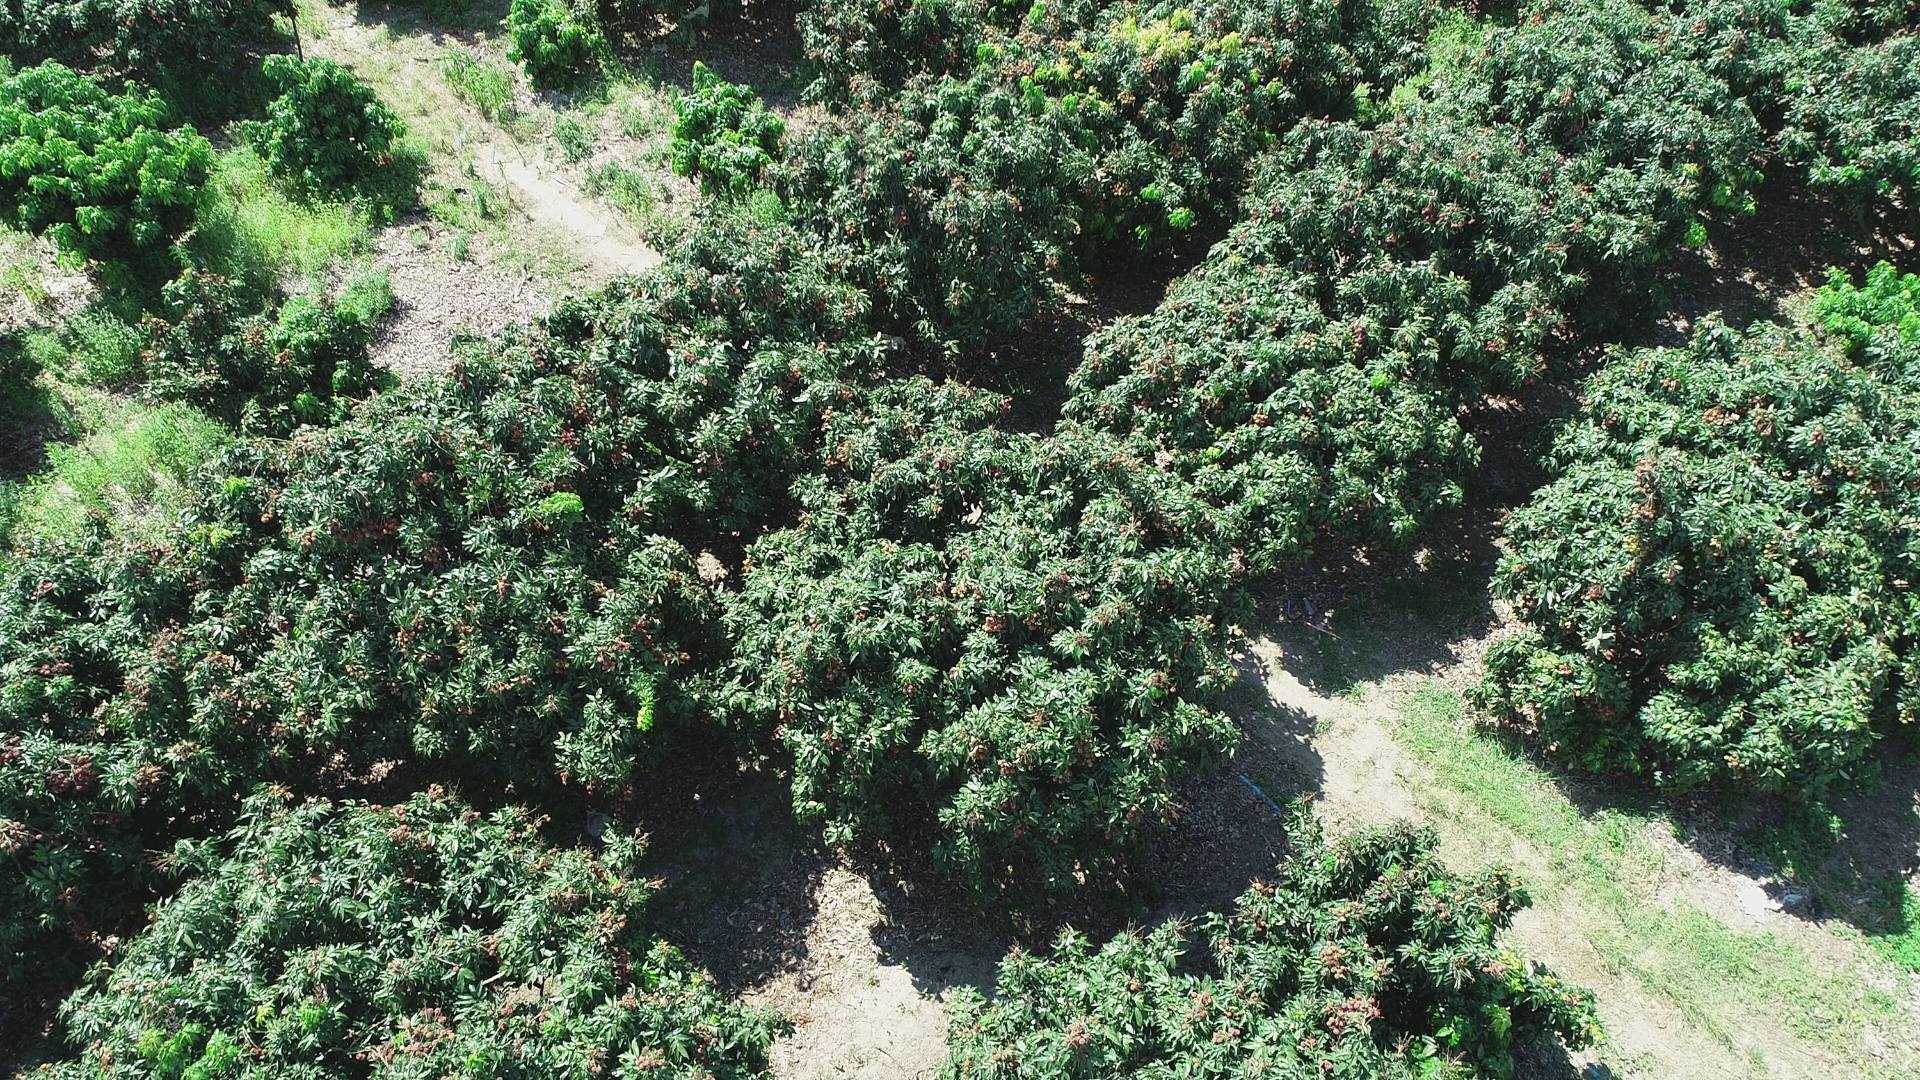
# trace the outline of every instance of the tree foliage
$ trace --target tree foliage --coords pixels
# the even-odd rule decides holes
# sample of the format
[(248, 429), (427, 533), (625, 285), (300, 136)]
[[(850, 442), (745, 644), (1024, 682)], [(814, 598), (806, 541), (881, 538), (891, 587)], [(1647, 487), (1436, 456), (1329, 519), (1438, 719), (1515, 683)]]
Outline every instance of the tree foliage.
[(132, 261), (165, 255), (172, 243), (193, 224), (200, 195), (208, 179), (212, 151), (206, 139), (187, 129), (167, 129), (168, 108), (158, 95), (129, 86), (117, 95), (96, 81), (51, 60), (0, 79), (0, 209), (12, 225), (29, 232), (48, 235), (64, 251), (103, 262)]
[(338, 191), (363, 183), (394, 164), (395, 141), (404, 133), (404, 125), (378, 98), (372, 89), (346, 69), (327, 59), (305, 60), (277, 53), (264, 59), (262, 71), (280, 93), (269, 105), (266, 120), (246, 124), (246, 134), (270, 172), (306, 191)]
[[(1919, 571), (1920, 419), (1913, 406), (1920, 351), (1896, 332), (1873, 334), (1846, 356), (1802, 333), (1762, 326), (1742, 334), (1715, 323), (1702, 329), (1688, 348), (1622, 353), (1584, 386), (1582, 414), (1558, 437), (1550, 462), (1557, 478), (1510, 518), (1496, 589), (1513, 602), (1529, 629), (1493, 646), (1480, 702), (1581, 767), (1638, 773), (1677, 789), (1713, 782), (1812, 795), (1859, 773), (1881, 736), (1920, 717), (1920, 672), (1913, 657), (1920, 613), (1911, 585)], [(1863, 302), (1837, 284), (1825, 304), (1856, 343)], [(1893, 275), (1885, 270), (1869, 286), (1884, 306)], [(1908, 279), (1905, 319), (1912, 320), (1914, 288)]]
[(691, 720), (705, 673), (725, 660), (714, 601), (687, 545), (777, 514), (827, 411), (851, 393), (844, 382), (870, 373), (875, 347), (857, 334), (858, 296), (815, 275), (789, 241), (741, 229), (712, 232), (648, 279), (558, 308), (543, 327), (467, 347), (449, 379), (414, 381), (375, 397), (338, 426), (242, 447), (202, 484), (187, 519), (163, 547), (127, 550), (103, 544), (23, 553), (0, 573), (0, 822), (22, 874), (1, 881), (0, 940), (13, 965), (68, 936), (87, 942), (142, 878), (141, 846), (221, 819), (251, 784), (410, 758), (445, 776), (538, 789), (564, 784), (618, 788), (653, 743), (652, 728)]
[(1785, 160), (1806, 168), (1812, 188), (1832, 192), (1858, 214), (1881, 213), (1908, 230), (1920, 225), (1920, 36), (1910, 34), (1856, 47), (1828, 37), (1800, 52), (1804, 66), (1793, 74), (1784, 130), (1779, 139)]
[(78, 1049), (77, 1058), (34, 1074), (50, 1080), (247, 1077), (276, 1078), (609, 1075), (738, 1080), (765, 1075), (768, 1045), (784, 1024), (768, 1011), (739, 1008), (671, 946), (650, 937), (644, 913), (650, 887), (638, 875), (638, 838), (610, 835), (604, 853), (544, 847), (538, 820), (515, 808), (484, 815), (434, 790), (391, 807), (319, 800), (296, 804), (281, 792), (257, 794), (231, 837), (176, 854), (176, 865), (196, 872), (106, 969), (74, 994), (63, 1009)]
[(1118, 935), (1099, 947), (1070, 930), (1047, 957), (1017, 951), (1003, 961), (992, 1001), (963, 990), (955, 1004), (944, 1077), (967, 1080), (1298, 1076), (1367, 1080), (1378, 1078), (1507, 1077), (1514, 1075), (1516, 1050), (1535, 1040), (1558, 1038), (1575, 1049), (1592, 1041), (1598, 1029), (1591, 993), (1571, 986), (1495, 942), (1527, 900), (1526, 892), (1501, 870), (1458, 876), (1438, 861), (1435, 834), (1402, 823), (1326, 840), (1310, 814), (1300, 808), (1289, 831), (1295, 848), (1272, 882), (1255, 884), (1230, 911), (1202, 920), (1209, 947), (1199, 960), (1186, 958), (1188, 933), (1179, 923)]
[(385, 306), (369, 307), (348, 296), (338, 300), (300, 295), (286, 301), (272, 317), (252, 312), (243, 288), (217, 276), (191, 270), (163, 289), (163, 312), (148, 316), (141, 366), (148, 394), (195, 403), (243, 432), (286, 434), (302, 423), (332, 423), (345, 419), (351, 403), (372, 393), (384, 380), (368, 358), (375, 322)]
[(704, 191), (740, 195), (755, 187), (780, 152), (784, 125), (749, 88), (724, 81), (698, 60), (693, 65), (693, 90), (677, 102), (671, 153), (673, 170), (679, 175), (698, 178)]
[(976, 885), (1002, 885), (1016, 878), (1057, 889), (1124, 852), (1170, 810), (1177, 783), (1232, 748), (1236, 729), (1209, 701), (1230, 679), (1223, 635), (1241, 613), (1234, 555), (1220, 540), (1205, 506), (1111, 439), (1093, 435), (1040, 439), (986, 426), (1005, 403), (987, 394), (911, 383), (886, 392), (869, 412), (836, 418), (826, 437), (827, 470), (797, 485), (803, 524), (764, 538), (749, 551), (750, 572), (726, 614), (736, 650), (737, 707), (776, 730), (794, 759), (794, 809), (839, 841), (868, 838), (887, 826), (936, 829), (938, 855)]
[(282, 6), (275, 0), (10, 0), (0, 7), (0, 50), (15, 58), (58, 59), (86, 70), (100, 66), (113, 72), (150, 78), (165, 74), (204, 77), (197, 65), (228, 62), (237, 50), (269, 39), (272, 33), (271, 14)]
[(506, 20), (511, 56), (522, 64), (534, 86), (540, 89), (560, 89), (572, 86), (588, 75), (606, 48), (605, 39), (595, 14), (566, 0), (512, 0)]

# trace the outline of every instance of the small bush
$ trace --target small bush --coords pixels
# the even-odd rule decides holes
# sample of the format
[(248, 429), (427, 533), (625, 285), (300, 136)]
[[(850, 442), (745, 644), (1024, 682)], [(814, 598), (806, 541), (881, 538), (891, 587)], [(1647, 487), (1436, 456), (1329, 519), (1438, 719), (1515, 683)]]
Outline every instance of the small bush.
[(568, 164), (576, 164), (591, 158), (596, 150), (596, 140), (591, 130), (574, 117), (564, 116), (555, 121), (553, 137)]
[(281, 93), (269, 104), (267, 120), (246, 124), (247, 137), (271, 173), (305, 191), (335, 191), (361, 184), (395, 163), (394, 144), (405, 128), (399, 119), (381, 103), (373, 90), (346, 69), (326, 59), (305, 60), (277, 53), (264, 59), (263, 72)]
[(1889, 263), (1882, 262), (1871, 268), (1858, 288), (1843, 271), (1831, 270), (1828, 285), (1819, 292), (1813, 312), (1817, 325), (1827, 334), (1841, 341), (1853, 357), (1862, 357), (1872, 348), (1888, 348), (1900, 345), (1920, 345), (1920, 275), (1902, 273)]
[(303, 423), (332, 423), (344, 418), (353, 400), (364, 397), (383, 383), (367, 356), (375, 323), (386, 307), (374, 305), (379, 295), (357, 294), (345, 305), (303, 294), (287, 300), (272, 318), (253, 313), (243, 292), (225, 279), (191, 271), (163, 289), (164, 312), (149, 318), (142, 364), (149, 394), (194, 403), (248, 433), (284, 434)]
[(722, 80), (698, 60), (693, 65), (693, 90), (678, 101), (671, 143), (672, 166), (677, 175), (698, 178), (704, 191), (742, 196), (760, 183), (761, 175), (779, 153), (785, 124), (768, 110), (751, 89)]
[(167, 108), (160, 96), (128, 87), (124, 94), (111, 94), (99, 82), (49, 61), (0, 80), (0, 210), (20, 229), (50, 236), (63, 251), (109, 264), (165, 258), (172, 243), (193, 225), (196, 207), (211, 170), (212, 152), (207, 140), (188, 129), (166, 130)]
[(595, 16), (573, 6), (569, 0), (513, 0), (505, 24), (511, 39), (510, 55), (522, 64), (532, 84), (539, 89), (565, 88), (574, 85), (589, 73), (607, 46)]
[(126, 946), (114, 965), (72, 995), (64, 1011), (79, 1057), (38, 1074), (50, 1080), (247, 1077), (307, 1078), (367, 1075), (370, 1060), (385, 1063), (375, 1074), (396, 1077), (585, 1075), (594, 1061), (610, 1075), (657, 1075), (742, 1080), (765, 1075), (769, 1043), (785, 1026), (775, 1013), (735, 1006), (673, 947), (649, 936), (644, 911), (650, 888), (639, 875), (637, 838), (612, 834), (603, 854), (546, 848), (538, 837), (541, 821), (516, 808), (483, 815), (433, 791), (394, 807), (315, 801), (297, 805), (270, 791), (250, 800), (243, 823), (229, 838), (178, 853), (177, 864), (199, 871)]
[(948, 1040), (947, 1080), (1101, 1080), (1113, 1077), (1177, 1077), (1212, 1080), (1262, 1076), (1366, 1080), (1463, 1080), (1514, 1076), (1516, 1050), (1555, 1037), (1574, 1049), (1590, 1044), (1600, 1032), (1591, 996), (1494, 942), (1529, 898), (1503, 871), (1458, 876), (1438, 861), (1436, 834), (1404, 824), (1365, 830), (1328, 842), (1308, 812), (1296, 810), (1290, 831), (1293, 852), (1272, 883), (1260, 883), (1241, 896), (1232, 912), (1203, 920), (1210, 947), (1199, 961), (1186, 961), (1187, 935), (1180, 924), (1118, 935), (1099, 948), (1070, 930), (1048, 957), (1016, 952), (1003, 961), (992, 1002), (967, 989), (956, 998)]

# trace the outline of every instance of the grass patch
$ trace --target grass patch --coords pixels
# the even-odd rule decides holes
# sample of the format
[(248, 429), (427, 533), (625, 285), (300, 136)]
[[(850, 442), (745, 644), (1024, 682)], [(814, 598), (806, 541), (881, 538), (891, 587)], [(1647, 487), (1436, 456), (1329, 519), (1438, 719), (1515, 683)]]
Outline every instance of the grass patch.
[(24, 337), (24, 347), (38, 367), (62, 382), (101, 388), (126, 386), (139, 374), (140, 353), (147, 336), (129, 319), (97, 305), (75, 315), (55, 329), (29, 331)]
[(101, 394), (86, 396), (75, 405), (80, 427), (90, 433), (73, 444), (49, 446), (47, 468), (26, 482), (11, 486), (0, 514), (9, 542), (73, 538), (97, 527), (118, 538), (140, 540), (155, 539), (181, 505), (189, 479), (233, 439), (229, 430), (204, 414), (183, 404), (148, 406)]
[(314, 282), (334, 263), (365, 251), (370, 243), (371, 224), (367, 213), (343, 202), (291, 198), (273, 182), (262, 161), (249, 149), (237, 148), (222, 153), (217, 160), (214, 178), (189, 249), (201, 267), (245, 283), (262, 296), (270, 295), (296, 278)]
[(588, 173), (586, 187), (588, 193), (617, 207), (634, 225), (641, 235), (661, 247), (670, 246), (688, 227), (684, 216), (670, 209), (670, 196), (651, 175), (618, 162), (605, 162), (594, 167)]
[(466, 49), (451, 46), (441, 57), (440, 64), (443, 75), (458, 97), (472, 105), (487, 119), (497, 122), (512, 120), (516, 113), (513, 97), (514, 78), (512, 72), (500, 65), (479, 59)]
[(1467, 723), (1459, 694), (1438, 684), (1427, 684), (1407, 696), (1394, 736), (1433, 773), (1416, 793), (1432, 815), (1478, 852), (1509, 863), (1519, 854), (1536, 861), (1518, 871), (1544, 905), (1580, 916), (1566, 931), (1590, 941), (1606, 964), (1667, 1001), (1709, 1036), (1750, 1056), (1757, 1051), (1739, 1045), (1738, 1032), (1784, 1027), (1799, 1039), (1850, 1060), (1860, 1053), (1867, 1024), (1894, 1031), (1903, 1020), (1899, 1003), (1859, 969), (1838, 969), (1771, 933), (1736, 930), (1685, 900), (1669, 900), (1654, 894), (1667, 855), (1655, 838), (1673, 827), (1658, 815), (1632, 808), (1585, 813), (1568, 799), (1540, 767)]
[[(1851, 836), (1865, 831), (1867, 809), (1885, 812), (1886, 808), (1875, 806), (1887, 792), (1869, 792), (1843, 803), (1841, 810), (1823, 806), (1797, 808), (1780, 823), (1755, 831), (1747, 840), (1788, 876), (1809, 886), (1829, 911), (1860, 930), (1865, 941), (1887, 959), (1909, 973), (1920, 973), (1920, 895), (1910, 886), (1901, 866), (1859, 859)], [(1894, 813), (1912, 813), (1908, 800), (1894, 792)]]
[(49, 298), (42, 279), (42, 269), (33, 236), (8, 227), (0, 227), (0, 287), (7, 295), (24, 297), (32, 306), (39, 307)]

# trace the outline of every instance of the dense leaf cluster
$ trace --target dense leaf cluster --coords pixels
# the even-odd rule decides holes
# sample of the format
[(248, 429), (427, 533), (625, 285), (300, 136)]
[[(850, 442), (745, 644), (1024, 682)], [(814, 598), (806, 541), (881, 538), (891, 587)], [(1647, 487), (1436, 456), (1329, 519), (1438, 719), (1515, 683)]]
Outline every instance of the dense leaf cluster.
[[(1831, 37), (1803, 49), (1799, 55), (1803, 65), (1789, 85), (1786, 125), (1780, 137), (1782, 158), (1807, 169), (1811, 187), (1832, 192), (1857, 212), (1885, 214), (1908, 229), (1920, 226), (1920, 36), (1911, 33), (1879, 42), (1855, 46)], [(1897, 202), (1905, 213), (1891, 212)]]
[(92, 935), (93, 915), (121, 898), (93, 883), (140, 878), (139, 846), (224, 812), (255, 782), (361, 769), (398, 756), (483, 783), (620, 785), (648, 745), (653, 723), (690, 717), (702, 674), (724, 657), (713, 596), (697, 575), (695, 542), (777, 515), (827, 411), (852, 393), (847, 381), (869, 377), (876, 350), (858, 334), (858, 296), (815, 275), (788, 242), (745, 230), (714, 229), (650, 279), (557, 309), (543, 329), (464, 351), (450, 379), (414, 381), (374, 398), (339, 426), (246, 446), (221, 464), (171, 543), (148, 551), (95, 546), (23, 553), (0, 577), (0, 824), (20, 874), (1, 881), (0, 945), (17, 964), (30, 943)]
[(331, 423), (345, 419), (351, 402), (367, 396), (385, 381), (368, 358), (375, 320), (383, 312), (347, 302), (301, 295), (287, 300), (272, 317), (254, 312), (244, 289), (218, 276), (191, 270), (162, 289), (162, 311), (148, 317), (140, 367), (148, 394), (193, 403), (245, 433), (285, 434), (302, 423)]
[(164, 73), (203, 78), (195, 64), (229, 62), (236, 50), (268, 40), (272, 34), (271, 14), (284, 6), (276, 0), (9, 0), (0, 7), (0, 51), (17, 59), (58, 59), (87, 70), (100, 65), (114, 72), (151, 78)]
[(540, 89), (564, 88), (575, 84), (590, 73), (607, 46), (595, 13), (566, 0), (512, 0), (505, 23), (510, 40), (510, 55), (522, 64), (534, 86)]
[(1049, 957), (1017, 952), (1003, 962), (992, 1002), (964, 990), (956, 1004), (944, 1076), (952, 1080), (1071, 1080), (1122, 1076), (1148, 1079), (1324, 1076), (1344, 1080), (1514, 1076), (1516, 1048), (1555, 1036), (1578, 1048), (1598, 1032), (1592, 998), (1495, 943), (1528, 898), (1503, 872), (1458, 876), (1438, 861), (1434, 834), (1403, 825), (1364, 830), (1327, 842), (1309, 813), (1299, 811), (1289, 832), (1295, 849), (1272, 883), (1255, 884), (1226, 915), (1209, 915), (1204, 924), (1209, 947), (1200, 961), (1188, 960), (1186, 929), (1178, 924), (1118, 935), (1099, 947), (1069, 931)]
[(824, 75), (819, 90), (853, 107), (800, 142), (778, 186), (799, 223), (845, 253), (840, 260), (898, 326), (940, 343), (972, 342), (1016, 327), (1087, 267), (1162, 246), (1192, 230), (1229, 219), (1253, 159), (1301, 116), (1343, 108), (1364, 75), (1364, 63), (1345, 43), (1369, 35), (1371, 7), (1303, 0), (1261, 4), (1152, 5), (1036, 4), (1023, 16), (967, 4), (822, 5), (803, 18), (803, 32)]
[(1066, 407), (1070, 419), (1132, 438), (1188, 480), (1227, 517), (1257, 571), (1281, 565), (1329, 525), (1356, 524), (1365, 536), (1404, 539), (1436, 510), (1456, 503), (1478, 452), (1459, 425), (1458, 410), (1490, 390), (1515, 387), (1541, 369), (1544, 348), (1574, 323), (1596, 281), (1613, 282), (1616, 299), (1686, 239), (1710, 205), (1737, 205), (1759, 128), (1724, 83), (1661, 46), (1662, 37), (1637, 7), (1608, 0), (1580, 0), (1531, 23), (1486, 30), (1479, 45), (1374, 128), (1345, 123), (1304, 122), (1264, 164), (1244, 198), (1246, 217), (1151, 315), (1119, 321), (1090, 340)]
[(1550, 462), (1557, 478), (1511, 518), (1496, 590), (1511, 600), (1529, 628), (1493, 647), (1480, 700), (1499, 717), (1536, 735), (1547, 748), (1585, 767), (1636, 772), (1678, 789), (1718, 781), (1750, 789), (1815, 793), (1860, 772), (1879, 738), (1920, 718), (1920, 598), (1920, 527), (1920, 344), (1914, 337), (1916, 283), (1878, 272), (1862, 296), (1844, 284), (1830, 287), (1825, 307), (1851, 347), (1844, 353), (1803, 333), (1763, 326), (1743, 334), (1716, 324), (1702, 328), (1688, 348), (1623, 353), (1585, 384), (1583, 413), (1559, 436)]
[(833, 419), (825, 439), (826, 469), (797, 485), (803, 524), (764, 538), (749, 551), (750, 572), (727, 614), (744, 708), (772, 721), (793, 758), (794, 808), (838, 840), (877, 834), (891, 813), (907, 813), (909, 829), (937, 817), (937, 853), (974, 883), (1071, 886), (1075, 874), (1117, 856), (1169, 811), (1178, 782), (1233, 747), (1235, 726), (1207, 702), (1230, 678), (1223, 636), (1240, 615), (1236, 555), (1221, 541), (1206, 507), (1115, 440), (1092, 434), (1042, 439), (988, 426), (1005, 402), (977, 392), (910, 383), (889, 390), (866, 413)]
[(538, 820), (515, 808), (484, 815), (435, 790), (390, 807), (319, 800), (299, 803), (269, 791), (254, 797), (233, 835), (176, 855), (176, 865), (196, 873), (114, 960), (66, 1002), (66, 1021), (83, 1046), (77, 1060), (34, 1074), (52, 1080), (375, 1077), (396, 1080), (448, 1077), (593, 1075), (738, 1080), (765, 1075), (768, 1045), (784, 1024), (772, 1013), (736, 1006), (672, 947), (650, 937), (644, 915), (649, 888), (638, 874), (638, 839), (610, 835), (603, 853), (545, 847)]
[(93, 79), (52, 61), (0, 78), (0, 212), (18, 229), (49, 236), (63, 251), (107, 262), (148, 259), (165, 254), (172, 243), (192, 226), (211, 163), (211, 148), (206, 139), (188, 129), (167, 129), (168, 108), (158, 95), (129, 86), (117, 95)]
[(743, 194), (755, 187), (781, 150), (784, 125), (749, 88), (726, 82), (697, 60), (692, 69), (693, 90), (678, 101), (670, 151), (673, 169), (679, 175), (698, 178), (702, 188), (710, 193)]
[(346, 69), (327, 59), (306, 60), (276, 53), (263, 60), (263, 72), (280, 94), (268, 104), (266, 120), (246, 124), (247, 137), (272, 173), (307, 191), (339, 190), (363, 183), (394, 162), (394, 144), (405, 126), (378, 98), (372, 89)]

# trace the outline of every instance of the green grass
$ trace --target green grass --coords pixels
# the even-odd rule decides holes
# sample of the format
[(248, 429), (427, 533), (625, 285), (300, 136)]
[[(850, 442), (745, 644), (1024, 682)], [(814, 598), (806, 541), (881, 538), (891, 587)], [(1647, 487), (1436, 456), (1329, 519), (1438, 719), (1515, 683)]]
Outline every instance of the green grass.
[(102, 305), (75, 314), (57, 328), (27, 332), (24, 345), (39, 367), (61, 382), (104, 388), (128, 385), (139, 375), (139, 355), (146, 337), (128, 316), (118, 314)]
[(46, 302), (47, 294), (42, 279), (42, 270), (33, 237), (12, 228), (0, 226), (0, 287), (6, 294), (24, 297), (31, 305), (38, 306)]
[(232, 439), (230, 431), (206, 415), (183, 404), (145, 406), (107, 394), (87, 394), (76, 402), (77, 427), (89, 433), (73, 444), (49, 446), (47, 467), (25, 482), (10, 486), (0, 516), (11, 542), (77, 537), (95, 526), (124, 539), (152, 539), (160, 534), (185, 494), (185, 483)]
[(367, 250), (372, 225), (366, 212), (345, 202), (300, 199), (288, 196), (273, 182), (261, 160), (248, 149), (238, 148), (221, 153), (191, 248), (199, 266), (243, 282), (263, 296), (300, 278), (312, 284), (333, 264)]
[(1636, 808), (1584, 812), (1570, 801), (1541, 768), (1465, 722), (1462, 699), (1450, 689), (1430, 683), (1407, 695), (1395, 736), (1433, 775), (1415, 792), (1448, 836), (1456, 836), (1490, 861), (1520, 862), (1518, 871), (1542, 904), (1579, 917), (1565, 932), (1588, 941), (1607, 965), (1671, 1004), (1709, 1037), (1740, 1050), (1738, 1032), (1783, 1026), (1797, 1038), (1848, 1060), (1859, 1054), (1865, 1025), (1896, 1029), (1902, 1020), (1899, 1003), (1862, 969), (1835, 967), (1774, 934), (1734, 929), (1685, 899), (1655, 895), (1669, 850), (1655, 838), (1673, 832), (1670, 822)]
[[(1859, 929), (1865, 941), (1887, 959), (1909, 973), (1920, 973), (1920, 895), (1909, 885), (1901, 865), (1862, 865), (1855, 857), (1850, 835), (1864, 829), (1869, 811), (1888, 812), (1886, 807), (1877, 807), (1879, 792), (1869, 792), (1843, 803), (1840, 810), (1825, 806), (1803, 807), (1789, 813), (1782, 821), (1754, 831), (1747, 841), (1780, 867), (1782, 873), (1810, 887), (1828, 911)], [(1893, 813), (1912, 813), (1910, 801), (1893, 791)]]
[(575, 164), (591, 159), (597, 147), (597, 140), (592, 130), (574, 116), (564, 115), (555, 120), (552, 136), (566, 163)]
[(440, 63), (443, 74), (457, 96), (471, 104), (488, 119), (498, 122), (514, 119), (515, 111), (513, 96), (514, 77), (511, 71), (497, 64), (480, 60), (467, 50), (451, 46), (441, 57)]
[(687, 225), (684, 214), (677, 214), (668, 204), (668, 198), (652, 175), (618, 162), (605, 162), (596, 166), (588, 173), (586, 187), (588, 193), (617, 207), (633, 224), (639, 233), (660, 248), (669, 246), (683, 233)]

